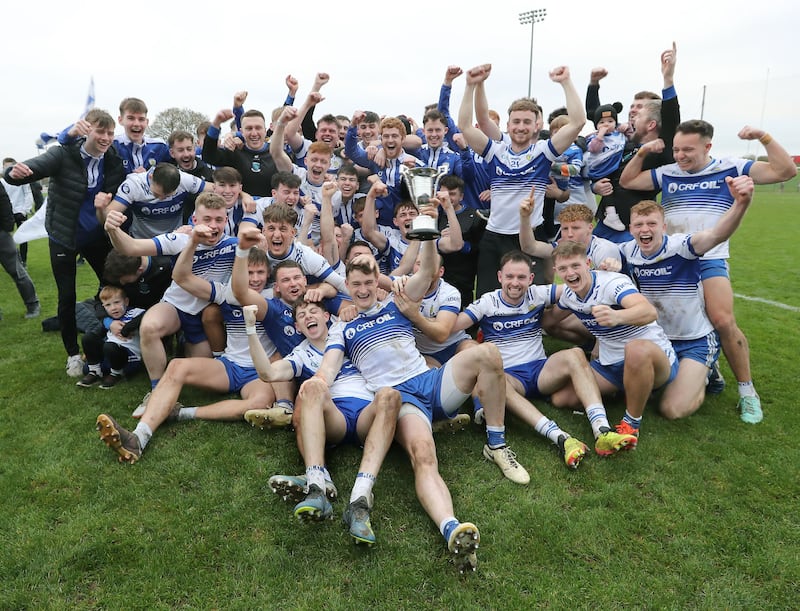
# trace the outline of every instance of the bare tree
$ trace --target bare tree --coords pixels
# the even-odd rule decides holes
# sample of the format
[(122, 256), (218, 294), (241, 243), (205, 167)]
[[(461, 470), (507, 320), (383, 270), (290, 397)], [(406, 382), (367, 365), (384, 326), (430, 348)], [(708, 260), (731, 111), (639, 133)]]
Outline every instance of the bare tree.
[(187, 108), (182, 108), (172, 107), (158, 113), (156, 117), (148, 129), (148, 134), (153, 137), (158, 137), (167, 140), (172, 132), (176, 130), (184, 130), (195, 135), (197, 125), (202, 122), (208, 120), (208, 117), (201, 113)]

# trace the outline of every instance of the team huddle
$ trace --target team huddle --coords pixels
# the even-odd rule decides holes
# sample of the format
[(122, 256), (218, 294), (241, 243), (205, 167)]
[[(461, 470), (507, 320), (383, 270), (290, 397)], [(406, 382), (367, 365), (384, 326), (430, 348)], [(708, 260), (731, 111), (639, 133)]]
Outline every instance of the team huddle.
[[(421, 127), (406, 116), (382, 118), (370, 110), (312, 120), (330, 76), (320, 72), (303, 104), (293, 107), (299, 83), (287, 76), (288, 99), (270, 115), (245, 107), (246, 91), (194, 133), (176, 130), (167, 142), (147, 137), (147, 107), (140, 99), (126, 98), (120, 106), (121, 137), (110, 114), (95, 109), (59, 134), (59, 145), (4, 171), (9, 185), (50, 178), (46, 220), (67, 369), (81, 387), (112, 389), (143, 365), (152, 387), (133, 413), (137, 426), (129, 431), (107, 413), (96, 417), (100, 437), (122, 462), (136, 463), (161, 424), (196, 419), (248, 422), (261, 428), (294, 427), (306, 470), (302, 475), (273, 475), (268, 483), (302, 521), (330, 519), (338, 492), (326, 467), (325, 450), (345, 442), (364, 448), (343, 519), (355, 543), (375, 544), (373, 488), (390, 445), (395, 441), (408, 453), (420, 504), (439, 529), (458, 571), (475, 570), (481, 533), (473, 522), (459, 520), (437, 463), (434, 433), (475, 424), (486, 427), (482, 455), (513, 483), (526, 486), (531, 479), (506, 440), (506, 412), (550, 441), (567, 467), (577, 469), (590, 447), (539, 410), (542, 404), (585, 411), (598, 457), (636, 449), (646, 405), (651, 400), (666, 419), (688, 417), (725, 384), (717, 362), (722, 349), (738, 382), (740, 419), (755, 425), (764, 415), (751, 377), (747, 341), (734, 318), (727, 245), (752, 202), (755, 184), (782, 182), (797, 174), (792, 158), (767, 132), (746, 126), (738, 136), (763, 144), (767, 161), (711, 157), (713, 126), (702, 120), (681, 121), (674, 81), (675, 44), (660, 56), (664, 91), (636, 93), (626, 123), (618, 123), (621, 104), (600, 104), (599, 83), (607, 71), (594, 68), (584, 104), (565, 65), (550, 71), (550, 79), (563, 88), (565, 105), (551, 114), (547, 124), (534, 98), (512, 102), (504, 132), (485, 92), (492, 65), (447, 68), (438, 103), (426, 108)], [(80, 253), (100, 280), (101, 326), (82, 335), (82, 357), (75, 319), (75, 260)], [(438, 168), (443, 176), (431, 198), (414, 202), (402, 177), (407, 168)], [(178, 402), (184, 384), (220, 394), (218, 402), (189, 408)], [(442, 235), (422, 242), (408, 236), (414, 218), (430, 216)], [(463, 75), (467, 84), (457, 114), (450, 116), (451, 83)], [(603, 398), (623, 396), (625, 411), (617, 425), (610, 421)], [(574, 346), (547, 354), (544, 334)], [(581, 137), (588, 115), (597, 131)]]

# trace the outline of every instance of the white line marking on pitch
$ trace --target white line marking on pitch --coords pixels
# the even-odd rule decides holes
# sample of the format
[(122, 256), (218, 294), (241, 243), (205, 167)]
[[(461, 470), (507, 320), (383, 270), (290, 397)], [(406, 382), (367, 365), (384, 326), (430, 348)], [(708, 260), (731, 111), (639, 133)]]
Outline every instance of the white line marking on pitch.
[(794, 312), (800, 312), (800, 307), (793, 306), (779, 302), (774, 301), (766, 299), (739, 294), (734, 294), (735, 297), (740, 299), (762, 303), (776, 307)]

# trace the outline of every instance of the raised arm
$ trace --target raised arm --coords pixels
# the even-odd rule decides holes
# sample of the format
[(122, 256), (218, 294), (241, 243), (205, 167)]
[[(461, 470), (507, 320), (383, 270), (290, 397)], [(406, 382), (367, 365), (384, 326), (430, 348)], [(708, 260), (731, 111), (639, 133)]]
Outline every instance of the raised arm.
[(502, 137), (502, 132), (497, 124), (491, 118), (489, 114), (489, 106), (485, 88), (485, 81), (489, 76), (491, 69), (491, 64), (485, 64), (482, 66), (485, 77), (476, 84), (474, 100), (476, 121), (480, 130), (489, 138), (495, 140), (500, 140)]
[(362, 235), (381, 253), (387, 247), (388, 238), (378, 230), (376, 214), (376, 198), (388, 195), (388, 189), (386, 185), (379, 181), (375, 181), (366, 196), (364, 209), (361, 222)]
[(391, 276), (400, 276), (412, 273), (414, 264), (419, 254), (421, 243), (419, 240), (410, 240), (408, 246), (402, 256), (397, 266), (391, 272)]
[(125, 215), (117, 210), (109, 210), (105, 218), (104, 228), (107, 233), (114, 248), (122, 254), (132, 256), (156, 256), (159, 252), (155, 241), (151, 239), (135, 239), (121, 229), (126, 219)]
[(420, 265), (418, 270), (408, 281), (405, 286), (405, 291), (409, 299), (413, 301), (421, 300), (424, 296), (437, 265), (438, 256), (432, 240), (422, 242), (420, 249)]
[(231, 289), (235, 298), (241, 306), (256, 305), (258, 309), (257, 316), (259, 320), (263, 320), (268, 308), (267, 303), (263, 296), (249, 287), (248, 261), (250, 248), (261, 243), (262, 235), (258, 228), (248, 223), (242, 223), (239, 230), (238, 241), (231, 279)]
[(488, 77), (491, 67), (490, 63), (472, 68), (466, 74), (466, 84), (458, 116), (458, 127), (464, 135), (468, 145), (479, 154), (484, 153), (490, 138), (480, 129), (472, 125), (474, 101), (478, 85), (483, 83)]
[(563, 153), (576, 139), (586, 122), (586, 114), (577, 91), (572, 81), (568, 67), (560, 66), (551, 71), (549, 75), (552, 81), (560, 84), (564, 91), (569, 123), (560, 129), (549, 141), (558, 154)]
[(332, 198), (337, 191), (337, 184), (331, 180), (327, 180), (322, 186), (321, 208), (319, 212), (320, 224), (320, 241), (321, 253), (331, 266), (337, 265), (340, 260), (339, 248), (335, 236), (335, 224), (333, 215)]
[(291, 121), (297, 117), (298, 111), (294, 107), (288, 106), (284, 106), (276, 123), (274, 131), (269, 143), (269, 152), (273, 160), (278, 171), (288, 172), (292, 172), (294, 167), (292, 162), (285, 150), (285, 134), (287, 126)]
[(587, 90), (585, 104), (585, 108), (588, 116), (593, 116), (595, 109), (601, 105), (599, 95), (600, 81), (608, 75), (608, 71), (602, 67), (596, 67), (591, 70), (589, 84)]
[(210, 300), (212, 295), (212, 286), (209, 281), (194, 274), (192, 267), (197, 245), (210, 237), (211, 233), (209, 228), (205, 225), (200, 224), (193, 227), (190, 240), (186, 247), (182, 250), (173, 267), (172, 278), (179, 286), (191, 294), (201, 299)]
[(734, 178), (729, 176), (724, 179), (734, 199), (733, 205), (722, 215), (714, 226), (710, 229), (691, 234), (691, 245), (697, 255), (703, 255), (714, 247), (730, 238), (739, 226), (752, 200), (754, 188), (754, 180), (749, 176), (739, 176)]
[(304, 103), (299, 109), (294, 117), (290, 119), (285, 128), (285, 138), (294, 151), (298, 150), (303, 144), (303, 138), (298, 131), (298, 129), (313, 108), (325, 98), (318, 92), (312, 91), (308, 95)]
[(535, 186), (533, 186), (528, 197), (524, 198), (520, 204), (520, 232), (519, 236), (520, 248), (523, 252), (531, 256), (544, 259), (548, 259), (552, 254), (553, 248), (550, 244), (536, 240), (534, 234), (534, 230), (530, 223), (530, 216), (535, 205), (534, 197), (535, 191)]
[(461, 251), (463, 247), (464, 242), (460, 224), (457, 215), (454, 210), (448, 191), (441, 189), (431, 201), (434, 205), (439, 204), (447, 217), (448, 225), (442, 232), (442, 236), (437, 242), (437, 249), (442, 253), (452, 253)]
[(288, 381), (294, 378), (294, 370), (291, 364), (284, 359), (271, 363), (257, 334), (256, 325), (258, 310), (257, 305), (247, 305), (242, 308), (249, 348), (252, 361), (260, 379), (267, 382)]
[(215, 116), (203, 142), (201, 155), (203, 160), (212, 165), (220, 166), (233, 165), (231, 152), (220, 148), (219, 145), (219, 139), (221, 127), (224, 123), (235, 117), (231, 109), (221, 109)]
[(765, 147), (767, 154), (767, 161), (755, 161), (748, 172), (755, 184), (770, 184), (782, 182), (789, 180), (797, 174), (797, 169), (793, 160), (786, 151), (771, 135), (764, 131), (750, 126), (745, 126), (738, 134), (739, 138), (745, 140), (758, 140)]

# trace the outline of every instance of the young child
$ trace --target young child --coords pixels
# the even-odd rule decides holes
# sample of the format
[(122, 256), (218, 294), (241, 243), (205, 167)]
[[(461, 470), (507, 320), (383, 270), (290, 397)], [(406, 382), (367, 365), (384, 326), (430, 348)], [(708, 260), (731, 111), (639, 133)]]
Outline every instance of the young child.
[[(554, 214), (556, 220), (561, 211), (569, 204), (587, 204), (587, 193), (584, 184), (587, 180), (583, 177), (584, 157), (584, 151), (574, 142), (560, 155), (555, 159), (551, 167), (551, 174), (561, 190), (569, 190), (570, 195), (568, 200), (564, 202), (556, 202)], [(549, 125), (551, 137), (570, 122), (566, 115), (560, 115), (553, 118)]]
[[(587, 137), (587, 151), (584, 157), (587, 176), (593, 182), (601, 179), (610, 177), (620, 166), (626, 141), (625, 134), (618, 130), (618, 114), (622, 109), (621, 103), (616, 102), (612, 104), (601, 105), (595, 110), (594, 121), (597, 131)], [(606, 205), (603, 223), (615, 231), (625, 231), (626, 229), (613, 205)]]
[[(141, 362), (141, 351), (138, 330), (140, 322), (145, 310), (140, 308), (129, 308), (129, 300), (124, 290), (120, 287), (108, 285), (99, 292), (99, 299), (107, 315), (103, 320), (103, 324), (107, 331), (106, 337), (102, 343), (87, 340), (88, 335), (84, 336), (83, 346), (88, 364), (89, 373), (78, 382), (77, 386), (87, 388), (99, 383), (102, 389), (111, 389), (123, 379), (123, 370), (128, 364)], [(104, 356), (110, 366), (110, 373), (103, 378), (102, 363)]]

